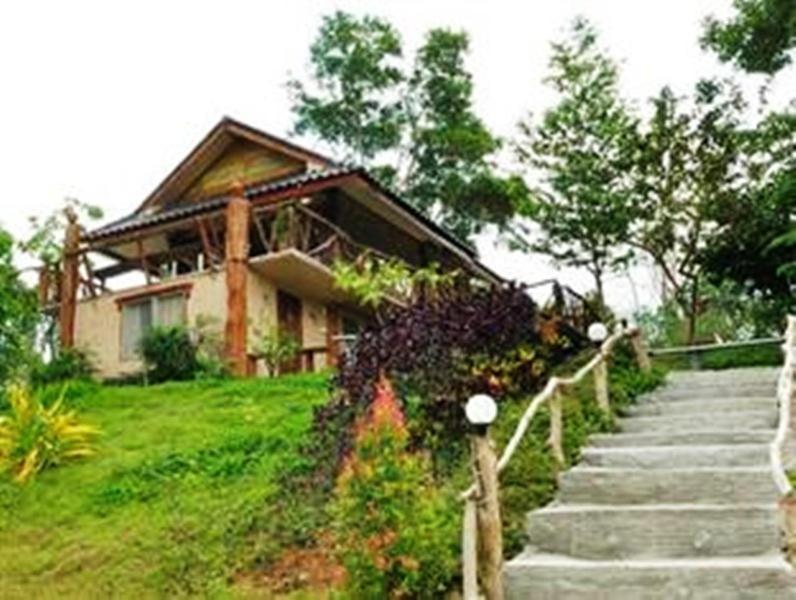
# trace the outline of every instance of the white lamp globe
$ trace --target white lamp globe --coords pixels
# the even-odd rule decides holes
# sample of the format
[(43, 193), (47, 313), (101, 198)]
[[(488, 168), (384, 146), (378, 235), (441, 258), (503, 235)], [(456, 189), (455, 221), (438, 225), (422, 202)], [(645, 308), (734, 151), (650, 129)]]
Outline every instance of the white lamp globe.
[(588, 329), (587, 334), (589, 338), (592, 342), (599, 343), (603, 341), (607, 338), (608, 332), (607, 328), (603, 323), (599, 322), (595, 322), (590, 325)]
[(492, 423), (497, 415), (497, 404), (491, 396), (484, 394), (477, 394), (469, 398), (465, 408), (466, 418), (474, 425), (488, 425)]

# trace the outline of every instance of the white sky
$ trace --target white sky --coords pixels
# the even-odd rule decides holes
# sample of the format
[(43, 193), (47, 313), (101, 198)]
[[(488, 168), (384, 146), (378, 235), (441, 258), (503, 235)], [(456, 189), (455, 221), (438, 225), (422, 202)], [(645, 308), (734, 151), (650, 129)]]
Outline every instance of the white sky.
[[(499, 136), (513, 136), (516, 123), (530, 110), (538, 113), (553, 100), (543, 84), (551, 41), (559, 38), (572, 17), (582, 13), (595, 23), (613, 56), (623, 61), (622, 83), (625, 95), (642, 102), (666, 83), (685, 93), (699, 76), (731, 72), (697, 47), (701, 20), (709, 13), (726, 15), (731, 0), (557, 0), (545, 2), (440, 0), (247, 2), (230, 0), (222, 2), (180, 1), (92, 2), (73, 0), (66, 2), (3, 2), (0, 10), (0, 158), (3, 198), (0, 202), (0, 222), (16, 236), (25, 235), (27, 215), (49, 213), (68, 195), (103, 207), (109, 220), (130, 212), (225, 113), (278, 135), (286, 134), (292, 123), (285, 85), (289, 73), (304, 74), (310, 45), (322, 16), (338, 8), (387, 17), (403, 35), (406, 54), (411, 55), (426, 30), (437, 25), (464, 29), (471, 35), (470, 66), (475, 78), (475, 99), (478, 112)], [(480, 245), (484, 261), (503, 275), (533, 282), (555, 274), (583, 291), (590, 286), (588, 275), (556, 271), (543, 260), (512, 255), (486, 240)], [(632, 290), (623, 276), (608, 284), (609, 301), (626, 310), (634, 305)], [(780, 104), (796, 94), (796, 68), (776, 79), (773, 100)], [(633, 275), (641, 302), (653, 300), (648, 269), (635, 269)]]

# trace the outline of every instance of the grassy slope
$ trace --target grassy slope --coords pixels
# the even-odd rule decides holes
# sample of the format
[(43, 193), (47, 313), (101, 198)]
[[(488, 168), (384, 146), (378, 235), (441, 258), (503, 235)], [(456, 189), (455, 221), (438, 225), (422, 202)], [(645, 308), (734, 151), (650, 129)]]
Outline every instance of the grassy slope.
[(275, 492), (274, 477), (297, 457), (296, 450), (310, 421), (312, 408), (326, 397), (325, 377), (304, 375), (271, 380), (171, 384), (149, 387), (108, 387), (74, 401), (86, 420), (103, 428), (99, 457), (42, 473), (35, 482), (23, 488), (0, 483), (0, 588), (3, 598), (57, 597), (150, 597), (198, 594), (224, 597), (228, 593), (228, 578), (235, 570), (274, 551), (275, 540), (269, 539), (268, 526), (278, 515), (268, 515), (268, 498)]

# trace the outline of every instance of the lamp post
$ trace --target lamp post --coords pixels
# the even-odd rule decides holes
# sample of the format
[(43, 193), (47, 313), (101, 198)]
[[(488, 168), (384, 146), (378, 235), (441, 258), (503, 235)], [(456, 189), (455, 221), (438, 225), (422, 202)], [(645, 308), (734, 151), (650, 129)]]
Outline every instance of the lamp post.
[(478, 394), (471, 397), (466, 404), (465, 413), (472, 427), (471, 442), (474, 474), (478, 489), (477, 516), (479, 548), (479, 559), (478, 563), (483, 592), (488, 600), (503, 600), (502, 573), (502, 529), (500, 513), (497, 457), (489, 435), (489, 426), (497, 416), (497, 406), (493, 398), (485, 394)]

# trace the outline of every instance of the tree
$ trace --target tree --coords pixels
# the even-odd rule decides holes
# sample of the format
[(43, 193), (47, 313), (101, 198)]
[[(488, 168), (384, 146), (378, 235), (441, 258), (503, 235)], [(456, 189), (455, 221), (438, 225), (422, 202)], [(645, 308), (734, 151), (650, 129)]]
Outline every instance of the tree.
[(337, 148), (346, 159), (368, 164), (381, 152), (395, 148), (400, 143), (405, 113), (399, 94), (399, 86), (405, 78), (397, 62), (402, 56), (400, 36), (390, 24), (383, 20), (368, 16), (359, 19), (345, 12), (337, 11), (333, 15), (324, 17), (318, 35), (310, 48), (313, 82), (318, 91), (310, 92), (306, 84), (294, 79), (287, 84), (292, 93), (293, 111), (296, 115), (295, 132), (299, 134), (312, 133)]
[(640, 150), (633, 173), (638, 218), (632, 227), (631, 243), (648, 254), (661, 270), (673, 298), (683, 311), (688, 323), (687, 338), (690, 344), (694, 340), (700, 307), (699, 291), (704, 269), (703, 255), (717, 229), (716, 219), (724, 208), (733, 204), (737, 195), (743, 155), (740, 132), (741, 114), (745, 105), (739, 91), (731, 84), (705, 80), (698, 82), (691, 109), (682, 109), (683, 98), (679, 98), (668, 88), (664, 88), (653, 101), (654, 110), (651, 119), (642, 133)]
[(478, 231), (487, 223), (506, 226), (514, 214), (515, 204), (527, 193), (520, 177), (500, 177), (488, 159), (501, 147), (500, 141), (490, 133), (483, 121), (474, 113), (472, 105), (473, 79), (465, 69), (464, 58), (470, 47), (467, 34), (444, 29), (434, 29), (427, 34), (424, 46), (418, 51), (412, 76), (409, 82), (410, 118), (411, 129), (409, 150), (410, 162), (405, 184), (408, 199), (427, 213), (436, 214), (437, 220), (465, 240)]
[(525, 214), (540, 226), (542, 236), (539, 241), (528, 243), (529, 249), (549, 255), (557, 262), (569, 266), (587, 268), (594, 278), (599, 300), (604, 301), (603, 280), (606, 273), (626, 263), (629, 257), (625, 240), (633, 216), (631, 187), (626, 176), (633, 157), (636, 123), (618, 92), (618, 70), (616, 64), (598, 48), (596, 31), (586, 20), (576, 19), (568, 40), (553, 45), (548, 82), (559, 95), (559, 103), (545, 113), (540, 123), (536, 124), (529, 120), (520, 125), (522, 137), (517, 146), (519, 160), (542, 171), (545, 187), (537, 192), (535, 202), (526, 204)]
[(734, 6), (737, 12), (732, 19), (722, 22), (712, 17), (707, 18), (701, 41), (703, 48), (709, 48), (716, 52), (721, 60), (727, 62), (731, 61), (745, 71), (772, 75), (792, 62), (791, 52), (796, 45), (796, 4), (791, 0), (734, 0)]
[(331, 145), (345, 158), (363, 164), (385, 183), (394, 186), (409, 202), (466, 241), (488, 224), (506, 226), (514, 212), (514, 204), (525, 195), (525, 187), (519, 177), (503, 177), (489, 159), (501, 146), (472, 108), (472, 78), (464, 66), (469, 43), (466, 33), (440, 29), (429, 30), (410, 70), (402, 60), (403, 53), (400, 36), (385, 20), (367, 16), (359, 18), (340, 11), (324, 18), (317, 37), (310, 49), (311, 85), (295, 80), (289, 82), (296, 121), (294, 129), (297, 134), (313, 134)]
[(796, 112), (784, 111), (769, 114), (759, 123), (743, 132), (744, 180), (733, 201), (723, 204), (716, 215), (718, 227), (704, 253), (705, 270), (715, 279), (728, 279), (743, 287), (772, 308), (773, 325), (780, 326), (783, 312), (794, 306), (792, 286), (796, 280), (794, 262), (796, 239), (793, 218), (796, 213)]
[(15, 266), (13, 253), (14, 243), (12, 236), (4, 230), (0, 229), (0, 384), (4, 384), (26, 367), (31, 356), (38, 314), (35, 294), (22, 282), (19, 272)]

